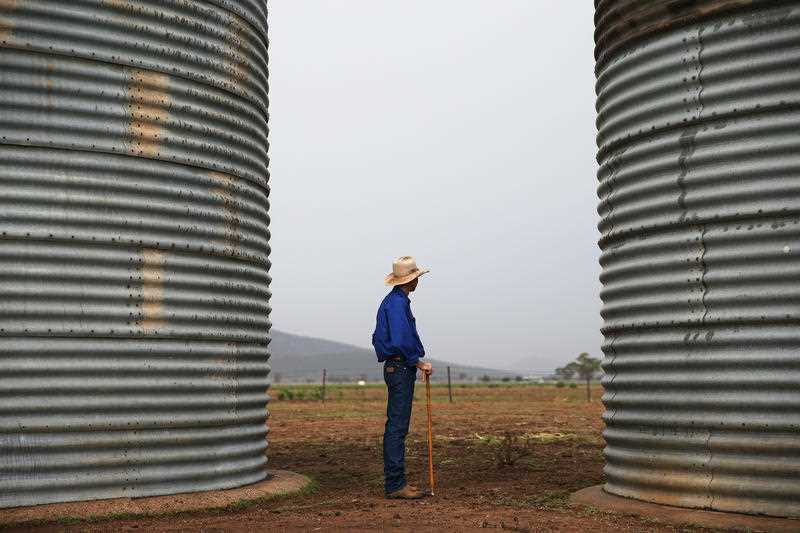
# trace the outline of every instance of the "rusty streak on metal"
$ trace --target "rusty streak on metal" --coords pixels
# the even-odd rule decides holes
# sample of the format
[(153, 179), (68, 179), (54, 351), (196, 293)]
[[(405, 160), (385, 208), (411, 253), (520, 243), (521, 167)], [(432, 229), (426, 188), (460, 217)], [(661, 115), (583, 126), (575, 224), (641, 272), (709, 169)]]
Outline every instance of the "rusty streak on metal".
[(146, 334), (155, 333), (166, 324), (164, 310), (164, 267), (166, 254), (163, 250), (143, 249), (142, 254), (142, 318), (140, 325)]
[(18, 0), (0, 0), (0, 44), (6, 45), (11, 38), (14, 27), (13, 22), (4, 16), (13, 10), (17, 7)]

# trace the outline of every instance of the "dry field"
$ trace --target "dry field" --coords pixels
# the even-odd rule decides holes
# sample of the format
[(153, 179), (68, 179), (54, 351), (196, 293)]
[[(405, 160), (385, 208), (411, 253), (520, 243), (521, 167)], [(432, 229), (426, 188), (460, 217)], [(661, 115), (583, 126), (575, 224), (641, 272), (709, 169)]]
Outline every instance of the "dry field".
[[(413, 502), (389, 501), (382, 498), (381, 438), (384, 424), (385, 389), (378, 386), (328, 386), (328, 401), (276, 399), (281, 393), (302, 391), (309, 398), (316, 388), (277, 386), (272, 390), (269, 458), (272, 467), (300, 472), (315, 479), (315, 492), (270, 501), (248, 502), (228, 511), (155, 518), (48, 524), (29, 529), (33, 531), (250, 531), (319, 530), (366, 531), (375, 529), (457, 531), (484, 529), (503, 529), (515, 531), (677, 531), (672, 527), (632, 516), (569, 508), (567, 498), (572, 491), (602, 482), (601, 402), (599, 386), (590, 405), (585, 402), (585, 390), (521, 384), (454, 386), (454, 403), (448, 403), (446, 386), (434, 386), (434, 451), (438, 485), (435, 497)], [(426, 448), (424, 388), (419, 382), (407, 458), (410, 482), (425, 487), (427, 462)], [(509, 456), (513, 464), (499, 464)]]

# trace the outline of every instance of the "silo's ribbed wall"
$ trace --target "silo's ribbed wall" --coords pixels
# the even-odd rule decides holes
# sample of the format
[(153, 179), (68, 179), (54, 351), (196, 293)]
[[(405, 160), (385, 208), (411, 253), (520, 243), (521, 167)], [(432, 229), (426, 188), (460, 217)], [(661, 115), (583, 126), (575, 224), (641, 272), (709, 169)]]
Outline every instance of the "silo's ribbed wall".
[(0, 0), (0, 507), (85, 499), (138, 496), (234, 487), (265, 479), (269, 275), (266, 2), (259, 0)]
[(600, 0), (596, 2), (597, 109), (603, 317), (605, 341), (606, 491), (623, 496), (671, 505), (780, 516), (800, 516), (800, 2), (744, 0), (638, 2), (630, 0)]

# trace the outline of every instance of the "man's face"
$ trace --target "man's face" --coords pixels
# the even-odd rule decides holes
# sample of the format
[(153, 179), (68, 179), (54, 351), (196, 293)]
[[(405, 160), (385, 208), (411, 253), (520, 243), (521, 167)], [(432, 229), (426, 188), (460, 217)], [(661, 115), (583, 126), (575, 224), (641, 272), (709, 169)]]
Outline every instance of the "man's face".
[(420, 278), (416, 278), (407, 284), (409, 288), (409, 292), (414, 292), (417, 287), (419, 279)]

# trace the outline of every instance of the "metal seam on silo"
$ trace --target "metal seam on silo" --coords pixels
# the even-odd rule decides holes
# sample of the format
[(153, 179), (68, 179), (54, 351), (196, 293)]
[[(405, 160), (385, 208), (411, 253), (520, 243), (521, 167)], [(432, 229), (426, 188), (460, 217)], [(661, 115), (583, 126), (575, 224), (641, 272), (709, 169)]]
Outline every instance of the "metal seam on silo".
[(0, 350), (5, 356), (0, 376), (0, 507), (100, 498), (139, 496), (234, 487), (261, 480), (266, 476), (269, 301), (268, 159), (266, 6), (260, 0), (218, 0), (208, 3), (76, 0), (65, 10), (61, 1), (0, 3), (0, 209)]
[(707, 1), (646, 6), (623, 0), (596, 1), (598, 145), (603, 316), (605, 385), (606, 490), (616, 494), (670, 505), (783, 516), (800, 516), (800, 394), (800, 369), (796, 283), (800, 270), (792, 256), (800, 247), (800, 139), (796, 134), (800, 120), (800, 4), (795, 1), (765, 2)]

